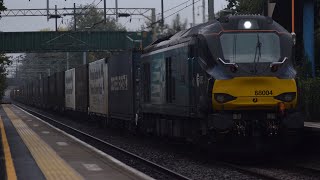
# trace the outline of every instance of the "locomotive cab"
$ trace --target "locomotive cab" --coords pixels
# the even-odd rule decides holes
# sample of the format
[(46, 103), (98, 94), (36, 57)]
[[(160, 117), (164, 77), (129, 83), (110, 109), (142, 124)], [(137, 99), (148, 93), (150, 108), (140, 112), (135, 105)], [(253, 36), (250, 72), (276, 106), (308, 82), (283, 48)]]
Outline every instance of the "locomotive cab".
[[(241, 16), (231, 16), (209, 26), (203, 30), (203, 34), (198, 36), (198, 43), (209, 48), (207, 51), (200, 49), (198, 51), (200, 65), (214, 80), (211, 89), (210, 99), (211, 105), (211, 112), (208, 116), (209, 129), (213, 129), (218, 132), (231, 132), (241, 136), (254, 136), (258, 135), (274, 136), (286, 132), (299, 130), (303, 128), (303, 118), (297, 110), (297, 101), (298, 95), (297, 85), (295, 80), (296, 72), (293, 66), (293, 59), (292, 50), (294, 46), (292, 35), (269, 17), (250, 15), (243, 15)], [(207, 53), (207, 57), (202, 55)]]

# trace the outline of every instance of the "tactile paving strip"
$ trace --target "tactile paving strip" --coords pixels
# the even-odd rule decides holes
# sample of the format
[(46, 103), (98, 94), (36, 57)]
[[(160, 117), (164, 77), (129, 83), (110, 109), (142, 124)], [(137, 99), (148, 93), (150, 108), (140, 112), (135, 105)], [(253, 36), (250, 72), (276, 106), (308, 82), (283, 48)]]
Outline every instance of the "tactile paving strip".
[(3, 122), (1, 116), (0, 119), (0, 127), (2, 142), (3, 146), (3, 150), (5, 158), (6, 173), (7, 179), (12, 180), (16, 180), (17, 178), (14, 165), (12, 158), (10, 149), (9, 144), (7, 139), (5, 130)]
[(18, 133), (26, 145), (40, 168), (47, 179), (58, 179), (62, 180), (67, 179), (83, 179), (80, 175), (63, 160), (50, 146), (46, 143), (33, 131), (20, 119), (17, 117), (11, 109), (9, 109), (7, 105), (3, 105), (3, 108), (9, 118), (16, 129)]

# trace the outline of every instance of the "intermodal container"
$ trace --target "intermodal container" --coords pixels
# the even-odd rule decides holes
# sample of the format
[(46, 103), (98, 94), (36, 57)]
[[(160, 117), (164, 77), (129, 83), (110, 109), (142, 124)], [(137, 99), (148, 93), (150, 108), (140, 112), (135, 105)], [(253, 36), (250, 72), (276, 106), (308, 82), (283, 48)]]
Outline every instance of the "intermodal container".
[(50, 109), (54, 109), (56, 98), (56, 77), (54, 73), (53, 75), (49, 76), (48, 79), (49, 92), (47, 93), (49, 93), (48, 100), (48, 106)]
[(74, 68), (66, 71), (65, 72), (65, 108), (69, 110), (75, 110), (75, 100), (76, 102), (75, 93), (75, 70)]
[(108, 114), (108, 75), (106, 59), (102, 59), (89, 63), (89, 109), (88, 107), (89, 113), (94, 114), (105, 116), (109, 115)]
[(48, 98), (49, 96), (49, 85), (48, 78), (47, 76), (42, 79), (43, 83), (43, 103), (42, 107), (45, 108), (49, 108)]
[(75, 110), (79, 112), (87, 112), (88, 110), (88, 69), (88, 64), (80, 66), (76, 68), (75, 69), (75, 86), (76, 90), (75, 95)]
[(137, 111), (139, 101), (138, 92), (137, 88), (139, 83), (138, 77), (139, 77), (138, 73), (140, 57), (141, 53), (140, 52), (126, 51), (118, 55), (113, 56), (108, 59), (108, 82), (109, 88), (108, 86), (109, 93), (108, 91), (109, 111), (109, 117), (118, 119), (129, 120), (133, 120)]
[(65, 74), (62, 70), (62, 72), (59, 72), (55, 74), (56, 76), (56, 94), (57, 92), (56, 97), (57, 101), (56, 102), (57, 110), (62, 111), (64, 110), (65, 100)]

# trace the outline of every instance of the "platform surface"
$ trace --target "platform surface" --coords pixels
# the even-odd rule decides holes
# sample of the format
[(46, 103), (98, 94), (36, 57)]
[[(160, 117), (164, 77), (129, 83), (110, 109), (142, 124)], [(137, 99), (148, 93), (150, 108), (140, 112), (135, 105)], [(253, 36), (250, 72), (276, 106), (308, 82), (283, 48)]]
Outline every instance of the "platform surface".
[(304, 127), (313, 128), (315, 128), (320, 129), (320, 122), (304, 122)]
[(56, 128), (13, 105), (2, 105), (0, 108), (1, 149), (0, 156), (3, 160), (0, 164), (5, 166), (2, 173), (9, 179), (92, 179), (96, 180), (103, 179), (122, 180), (151, 179), (150, 177), (130, 167), (99, 151), (94, 148)]

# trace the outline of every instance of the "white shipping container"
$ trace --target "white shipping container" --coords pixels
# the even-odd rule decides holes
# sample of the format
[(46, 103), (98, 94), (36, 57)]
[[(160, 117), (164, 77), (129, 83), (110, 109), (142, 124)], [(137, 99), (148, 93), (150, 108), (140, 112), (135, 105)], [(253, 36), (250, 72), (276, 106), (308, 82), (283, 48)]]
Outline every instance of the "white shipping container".
[(65, 71), (65, 105), (66, 109), (76, 110), (75, 109), (75, 104), (76, 106), (75, 99), (75, 68)]
[(101, 59), (91, 63), (89, 63), (89, 112), (92, 113), (100, 114), (104, 115), (108, 115), (108, 71), (107, 64), (105, 61), (105, 59)]

